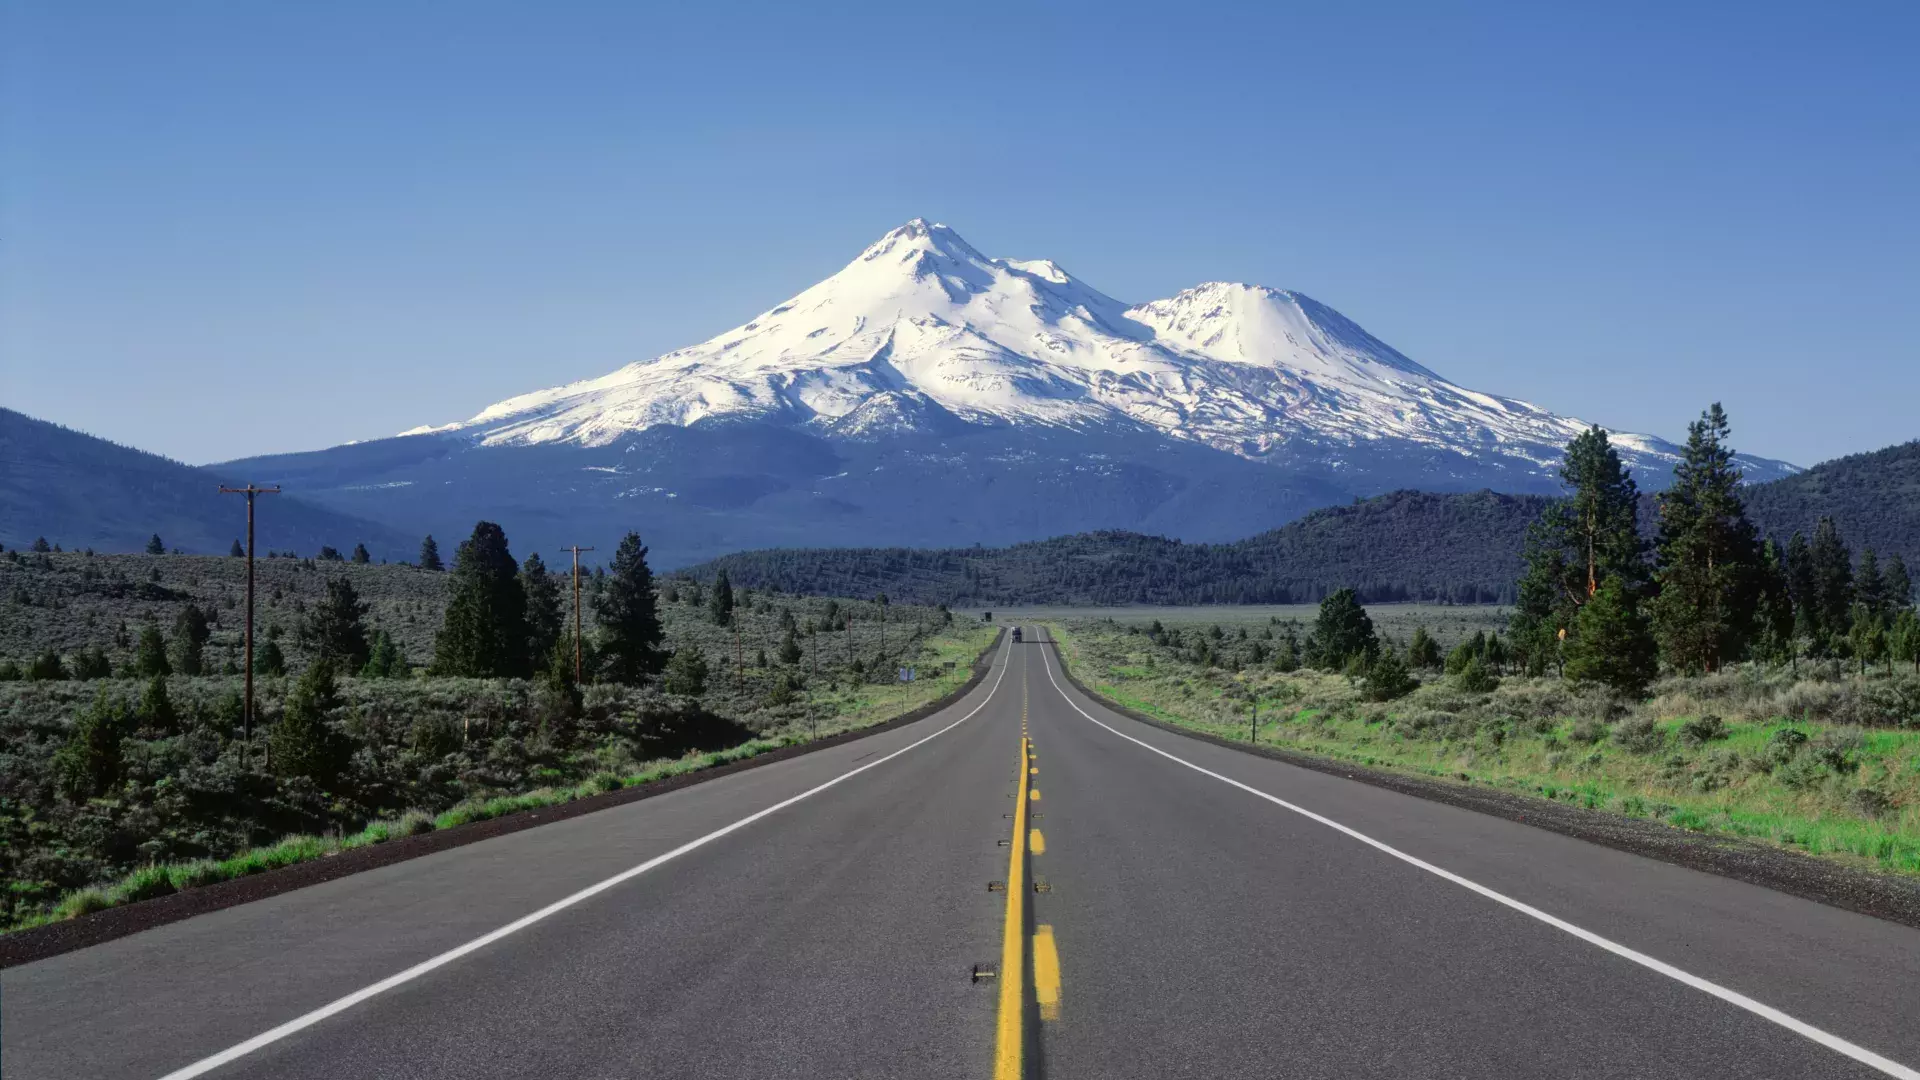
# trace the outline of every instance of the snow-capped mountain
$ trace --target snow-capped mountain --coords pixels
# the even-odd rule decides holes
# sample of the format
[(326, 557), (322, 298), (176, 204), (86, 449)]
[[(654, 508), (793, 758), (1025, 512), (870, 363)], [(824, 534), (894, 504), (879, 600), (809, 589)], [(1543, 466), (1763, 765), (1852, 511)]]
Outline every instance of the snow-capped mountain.
[[(1492, 457), (1550, 473), (1567, 441), (1588, 425), (1526, 402), (1463, 389), (1407, 358), (1331, 308), (1298, 293), (1236, 283), (1206, 283), (1172, 297), (1128, 308), (1047, 261), (988, 258), (946, 226), (917, 219), (886, 234), (835, 275), (738, 327), (700, 344), (627, 366), (606, 376), (507, 399), (458, 424), (409, 432), (458, 432), (488, 446), (566, 443), (600, 447), (633, 432), (718, 418), (769, 420), (846, 439), (953, 430), (956, 426), (1022, 424), (1074, 428), (1144, 429), (1256, 460), (1342, 466), (1368, 447)], [(1614, 440), (1636, 468), (1664, 473), (1676, 448), (1651, 436), (1617, 433)], [(1784, 473), (1777, 463), (1750, 461), (1760, 480)]]
[[(1401, 488), (1557, 493), (1561, 448), (1585, 424), (1519, 401), (1463, 389), (1414, 362), (1324, 305), (1293, 292), (1218, 282), (1129, 308), (1048, 262), (987, 258), (946, 227), (916, 220), (885, 235), (837, 274), (714, 339), (589, 380), (508, 399), (466, 421), (361, 444), (227, 464), (226, 473), (274, 483), (346, 512), (418, 532), (463, 535), (477, 517), (503, 523), (519, 549), (590, 543), (608, 551), (626, 529), (641, 528), (663, 567), (751, 547), (1001, 544), (1096, 529), (1127, 529), (1191, 540), (1231, 540), (1273, 528), (1316, 508)], [(1620, 434), (1615, 439), (1648, 488), (1665, 486), (1677, 449), (1654, 437)], [(1783, 463), (1744, 459), (1750, 480), (1794, 471)]]

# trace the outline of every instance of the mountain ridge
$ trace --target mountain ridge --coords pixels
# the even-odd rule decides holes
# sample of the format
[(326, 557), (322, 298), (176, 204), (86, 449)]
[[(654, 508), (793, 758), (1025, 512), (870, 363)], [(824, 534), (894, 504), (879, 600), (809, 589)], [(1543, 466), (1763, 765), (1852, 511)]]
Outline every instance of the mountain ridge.
[[(402, 434), (460, 433), (485, 446), (570, 442), (593, 447), (661, 423), (681, 426), (723, 416), (763, 419), (833, 433), (836, 422), (880, 395), (905, 394), (965, 423), (1139, 428), (1253, 459), (1285, 464), (1385, 441), (1509, 458), (1543, 474), (1585, 423), (1520, 400), (1460, 388), (1389, 346), (1328, 305), (1298, 292), (1235, 282), (1205, 282), (1166, 298), (1129, 306), (1104, 294), (1049, 260), (990, 259), (945, 225), (917, 218), (885, 234), (841, 270), (746, 323), (689, 347), (627, 365), (607, 375), (507, 398), (454, 425), (422, 426)], [(1670, 467), (1678, 448), (1656, 437), (1623, 432), (1614, 436), (1629, 464), (1644, 471)], [(1793, 472), (1787, 463), (1748, 457), (1747, 468), (1768, 478)]]

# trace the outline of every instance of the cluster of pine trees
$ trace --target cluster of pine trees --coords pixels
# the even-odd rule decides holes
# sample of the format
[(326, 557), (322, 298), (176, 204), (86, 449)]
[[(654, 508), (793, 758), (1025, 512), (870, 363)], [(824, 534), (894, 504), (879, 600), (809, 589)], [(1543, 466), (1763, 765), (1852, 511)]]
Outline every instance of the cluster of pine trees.
[[(524, 678), (540, 674), (571, 684), (575, 666), (573, 646), (565, 633), (560, 584), (536, 552), (517, 564), (509, 550), (507, 536), (498, 524), (482, 521), (457, 549), (450, 574), (448, 603), (430, 669), (433, 675)], [(581, 642), (582, 655), (591, 654), (591, 671), (602, 682), (641, 683), (661, 673), (668, 659), (647, 552), (636, 532), (624, 536), (607, 571), (596, 575), (592, 608), (597, 632), (590, 642)], [(422, 564), (439, 561), (430, 536), (422, 555)]]
[(1559, 671), (1572, 680), (1602, 684), (1624, 695), (1640, 694), (1664, 665), (1681, 673), (1710, 673), (1741, 659), (1796, 664), (1801, 657), (1854, 659), (1861, 666), (1899, 660), (1920, 663), (1920, 628), (1912, 607), (1912, 581), (1898, 555), (1881, 564), (1870, 548), (1856, 561), (1831, 518), (1820, 520), (1811, 541), (1797, 532), (1785, 546), (1762, 537), (1746, 516), (1726, 413), (1716, 402), (1692, 426), (1672, 487), (1656, 497), (1656, 536), (1650, 545), (1641, 532), (1639, 491), (1602, 429), (1595, 427), (1571, 440), (1560, 474), (1572, 494), (1547, 510), (1530, 530), (1510, 643), (1528, 672)]

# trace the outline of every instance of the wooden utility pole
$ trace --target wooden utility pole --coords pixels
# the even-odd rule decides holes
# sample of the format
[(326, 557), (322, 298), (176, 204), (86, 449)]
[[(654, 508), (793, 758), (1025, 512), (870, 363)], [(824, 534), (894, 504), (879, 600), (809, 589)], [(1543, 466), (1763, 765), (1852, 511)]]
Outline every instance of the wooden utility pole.
[(256, 495), (280, 493), (281, 487), (257, 487), (250, 482), (243, 488), (218, 487), (221, 493), (245, 494), (247, 505), (247, 540), (246, 549), (247, 567), (244, 654), (243, 760), (245, 768), (250, 747), (254, 715), (254, 684), (255, 542), (255, 521), (254, 504)]
[(575, 660), (576, 661), (575, 680), (576, 686), (582, 682), (581, 583), (579, 553), (595, 551), (594, 547), (583, 547), (575, 545), (565, 549), (572, 553), (572, 569)]

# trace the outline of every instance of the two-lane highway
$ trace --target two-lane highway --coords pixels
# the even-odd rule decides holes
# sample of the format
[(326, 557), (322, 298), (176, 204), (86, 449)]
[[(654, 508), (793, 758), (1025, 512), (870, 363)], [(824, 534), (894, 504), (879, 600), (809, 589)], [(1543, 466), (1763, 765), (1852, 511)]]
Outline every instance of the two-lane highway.
[(1913, 1077), (1920, 1054), (1920, 931), (1176, 736), (1109, 712), (1065, 682), (1051, 644), (1004, 644), (987, 679), (959, 705), (910, 726), (648, 800), (413, 860), (0, 973), (0, 1064), (7, 1079), (44, 1077), (1207, 1076)]

